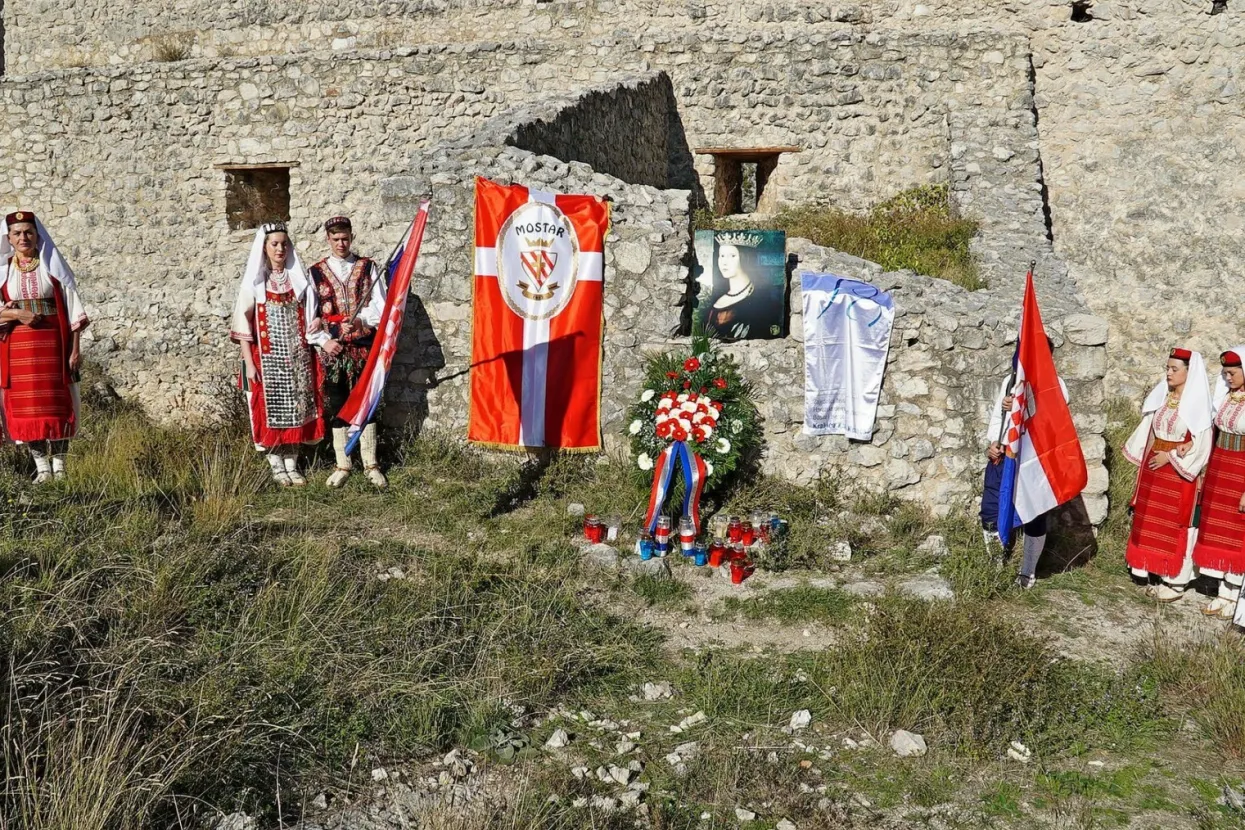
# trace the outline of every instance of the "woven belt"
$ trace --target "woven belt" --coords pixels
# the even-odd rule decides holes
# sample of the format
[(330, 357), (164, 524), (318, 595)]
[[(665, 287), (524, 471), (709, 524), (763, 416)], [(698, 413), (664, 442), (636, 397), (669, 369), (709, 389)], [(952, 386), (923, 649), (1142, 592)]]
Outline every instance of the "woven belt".
[(1182, 444), (1184, 442), (1170, 441), (1155, 437), (1152, 442), (1151, 453), (1164, 452), (1169, 452)]
[(1219, 432), (1216, 441), (1216, 447), (1224, 450), (1236, 452), (1245, 451), (1245, 435), (1240, 435), (1223, 432)]
[(12, 301), (17, 308), (27, 310), (35, 314), (46, 317), (55, 316), (56, 312), (56, 306), (53, 300), (47, 299), (24, 299)]

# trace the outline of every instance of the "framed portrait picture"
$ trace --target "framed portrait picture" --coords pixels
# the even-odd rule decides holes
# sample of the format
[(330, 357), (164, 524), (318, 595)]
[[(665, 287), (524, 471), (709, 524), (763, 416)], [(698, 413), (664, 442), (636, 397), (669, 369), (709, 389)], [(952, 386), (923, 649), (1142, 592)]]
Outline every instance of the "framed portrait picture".
[(726, 341), (781, 338), (787, 334), (786, 303), (786, 251), (784, 231), (704, 231), (696, 231), (694, 242), (698, 288), (693, 316), (694, 322), (710, 337)]

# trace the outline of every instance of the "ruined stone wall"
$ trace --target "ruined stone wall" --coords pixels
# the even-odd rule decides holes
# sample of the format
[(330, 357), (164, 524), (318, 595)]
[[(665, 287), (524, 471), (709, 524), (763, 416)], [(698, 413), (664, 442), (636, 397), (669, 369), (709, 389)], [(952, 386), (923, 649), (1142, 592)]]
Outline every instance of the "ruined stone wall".
[(1093, 313), (1110, 320), (1112, 346), (1108, 382), (1110, 390), (1138, 401), (1160, 376), (1168, 348), (1184, 343), (1213, 359), (1220, 351), (1245, 341), (1245, 329), (1235, 297), (1243, 274), (1239, 253), (1245, 216), (1245, 25), (1237, 11), (1230, 15), (1192, 17), (1180, 29), (1143, 19), (1096, 22), (1034, 38), (1040, 126), (1056, 249), (1067, 259)]
[(405, 169), (410, 155), (430, 141), (471, 129), (485, 118), (543, 91), (521, 81), (484, 90), (477, 79), (496, 75), (518, 52), (451, 47), (408, 51), (381, 62), (375, 56), (356, 55), (351, 59), (268, 58), (96, 71), (76, 70), (0, 80), (0, 114), (23, 129), (0, 135), (6, 175), (0, 178), (0, 206), (32, 209), (43, 215), (76, 271), (93, 323), (86, 336), (87, 359), (104, 365), (122, 393), (161, 415), (210, 413), (218, 401), (218, 382), (234, 369), (233, 347), (226, 342), (227, 319), (253, 232), (227, 229), (224, 174), (215, 164), (290, 163), (291, 229), (304, 258), (313, 261), (325, 253), (319, 222), (342, 211), (354, 216), (361, 251), (384, 258), (400, 230), (382, 231), (378, 181)]

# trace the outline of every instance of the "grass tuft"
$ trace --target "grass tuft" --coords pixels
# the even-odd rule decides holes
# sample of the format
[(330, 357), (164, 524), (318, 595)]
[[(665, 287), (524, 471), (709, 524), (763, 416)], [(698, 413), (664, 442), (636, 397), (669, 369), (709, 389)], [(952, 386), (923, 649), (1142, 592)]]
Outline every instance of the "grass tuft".
[(726, 598), (723, 603), (723, 611), (730, 616), (740, 616), (750, 619), (770, 619), (789, 624), (816, 621), (831, 623), (841, 622), (850, 616), (856, 605), (856, 597), (837, 589), (806, 586), (772, 591), (752, 599)]
[[(889, 271), (908, 269), (918, 273), (945, 279), (969, 290), (979, 290), (986, 285), (971, 255), (969, 246), (977, 230), (977, 223), (956, 216), (948, 185), (942, 184), (905, 190), (862, 215), (817, 205), (787, 208), (771, 218), (748, 218), (747, 228), (785, 230), (788, 236), (806, 238), (818, 245), (833, 248), (877, 263)], [(718, 219), (704, 212), (696, 217), (697, 227), (718, 229), (737, 229), (746, 221), (727, 217)]]

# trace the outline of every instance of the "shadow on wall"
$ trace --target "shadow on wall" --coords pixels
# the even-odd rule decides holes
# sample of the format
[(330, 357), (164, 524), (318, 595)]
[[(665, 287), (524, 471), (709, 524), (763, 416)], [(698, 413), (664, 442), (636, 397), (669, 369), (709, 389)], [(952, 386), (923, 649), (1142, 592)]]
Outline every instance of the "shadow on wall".
[(438, 378), (437, 373), (446, 367), (445, 355), (431, 318), (421, 298), (412, 293), (408, 298), (406, 311), (397, 354), (386, 392), (387, 401), (383, 414), (383, 421), (390, 426), (402, 426), (411, 436), (418, 436), (422, 431), (429, 415), (428, 392), (454, 376)]

